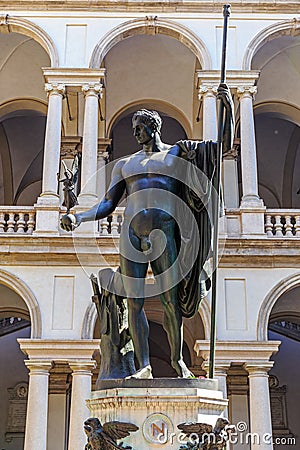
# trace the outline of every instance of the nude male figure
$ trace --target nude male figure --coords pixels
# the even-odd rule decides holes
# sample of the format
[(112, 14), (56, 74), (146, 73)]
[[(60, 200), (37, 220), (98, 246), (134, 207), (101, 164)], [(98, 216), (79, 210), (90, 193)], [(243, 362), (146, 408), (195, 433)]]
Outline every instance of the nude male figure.
[[(70, 214), (63, 216), (61, 223), (63, 229), (70, 231), (79, 226), (81, 222), (99, 220), (111, 214), (117, 206), (124, 193), (127, 192), (127, 203), (124, 214), (124, 221), (120, 238), (120, 265), (125, 291), (127, 295), (129, 330), (133, 343), (135, 355), (138, 364), (137, 377), (151, 378), (148, 338), (149, 328), (144, 309), (144, 286), (149, 262), (154, 275), (157, 278), (167, 270), (168, 275), (159, 280), (161, 293), (160, 298), (164, 311), (164, 328), (167, 334), (171, 352), (171, 364), (178, 376), (186, 378), (192, 375), (183, 360), (182, 352), (183, 338), (182, 313), (178, 305), (178, 291), (177, 282), (179, 274), (175, 263), (178, 253), (175, 237), (176, 225), (174, 217), (175, 204), (180, 192), (180, 184), (174, 175), (178, 169), (178, 157), (183, 157), (180, 146), (176, 144), (172, 146), (162, 142), (160, 137), (161, 119), (155, 111), (141, 110), (134, 114), (132, 122), (134, 136), (143, 149), (134, 154), (119, 160), (115, 165), (110, 186), (103, 200), (88, 211), (74, 215)], [(228, 89), (224, 88), (219, 91), (230, 118), (232, 113), (232, 105)], [(161, 245), (161, 239), (155, 239), (155, 230), (159, 230), (165, 235), (163, 253), (154, 247)], [(131, 252), (128, 252), (128, 242), (142, 256), (137, 260), (130, 259)], [(228, 125), (225, 129), (224, 135), (230, 146), (231, 134)], [(163, 195), (156, 195), (158, 188)], [(153, 259), (155, 252), (160, 256)], [(130, 278), (135, 280), (133, 287)]]

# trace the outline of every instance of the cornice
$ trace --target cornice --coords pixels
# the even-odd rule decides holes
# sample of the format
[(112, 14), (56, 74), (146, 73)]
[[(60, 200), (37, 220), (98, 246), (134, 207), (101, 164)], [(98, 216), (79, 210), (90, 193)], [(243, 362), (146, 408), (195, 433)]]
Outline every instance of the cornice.
[[(171, 0), (154, 2), (117, 1), (87, 0), (66, 0), (62, 1), (54, 0), (9, 0), (11, 1), (0, 0), (0, 8), (4, 11), (12, 10), (16, 11), (20, 10), (31, 11), (85, 11), (109, 11), (113, 8), (114, 12), (176, 12), (219, 13), (222, 9), (224, 1), (220, 0), (209, 1), (205, 0), (185, 1), (176, 2)], [(278, 0), (266, 0), (258, 3), (257, 1), (232, 0), (231, 5), (235, 13), (270, 13), (299, 14), (299, 0), (292, 1)]]
[[(3, 233), (0, 237), (0, 257), (2, 266), (67, 266), (78, 267), (83, 264), (90, 267), (104, 267), (108, 265), (119, 266), (118, 236), (98, 237), (76, 237), (75, 241), (72, 236), (53, 236), (49, 237), (33, 236), (9, 235)], [(300, 268), (300, 238), (270, 238), (264, 237), (255, 239), (239, 237), (232, 238), (228, 237), (222, 244), (222, 253), (219, 268), (232, 268), (236, 267), (243, 268)]]

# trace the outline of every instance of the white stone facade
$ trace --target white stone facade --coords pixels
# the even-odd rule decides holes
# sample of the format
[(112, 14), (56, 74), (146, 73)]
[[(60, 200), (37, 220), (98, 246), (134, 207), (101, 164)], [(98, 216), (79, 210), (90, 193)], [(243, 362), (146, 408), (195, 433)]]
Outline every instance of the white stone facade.
[[(105, 162), (138, 150), (130, 142), (130, 115), (140, 107), (159, 110), (174, 136), (193, 139), (216, 139), (217, 88), (219, 80), (223, 1), (110, 2), (75, 0), (66, 2), (10, 0), (0, 3), (0, 151), (1, 155), (0, 174), (0, 318), (15, 317), (31, 320), (31, 338), (18, 333), (20, 349), (27, 355), (26, 366), (29, 370), (29, 392), (25, 438), (13, 440), (15, 450), (74, 450), (76, 441), (83, 448), (85, 440), (81, 424), (88, 411), (85, 404), (99, 357), (96, 317), (89, 277), (101, 267), (117, 267), (119, 230), (122, 219), (122, 204), (110, 221), (104, 220), (99, 224), (85, 224), (71, 236), (59, 228), (61, 196), (57, 182), (62, 159), (69, 163), (79, 149), (82, 153), (82, 169), (78, 211), (88, 208), (104, 195), (111, 169)], [(293, 416), (299, 399), (292, 369), (287, 367), (288, 376), (283, 375), (279, 349), (280, 334), (273, 334), (273, 341), (267, 337), (270, 322), (300, 323), (300, 199), (298, 194), (300, 175), (300, 14), (298, 2), (233, 0), (231, 6), (228, 40), (227, 81), (234, 98), (236, 121), (235, 146), (241, 154), (237, 159), (233, 154), (225, 159), (223, 176), (226, 217), (220, 229), (221, 246), (218, 279), (218, 296), (216, 376), (224, 393), (229, 399), (228, 413), (233, 422), (245, 421), (252, 432), (272, 434), (269, 391), (267, 373), (280, 374), (279, 383), (288, 385), (287, 410), (291, 435), (300, 435), (300, 430)], [(210, 299), (209, 295), (201, 305), (198, 317), (184, 323), (184, 338), (192, 369), (196, 375), (206, 375), (210, 321)], [(150, 300), (145, 307), (153, 327), (162, 325), (162, 311), (159, 301)], [(4, 374), (1, 381), (4, 397), (11, 384), (8, 374)], [(0, 444), (6, 450), (5, 428), (1, 427)], [(270, 442), (250, 448), (274, 448)], [(251, 447), (237, 444), (236, 450)]]

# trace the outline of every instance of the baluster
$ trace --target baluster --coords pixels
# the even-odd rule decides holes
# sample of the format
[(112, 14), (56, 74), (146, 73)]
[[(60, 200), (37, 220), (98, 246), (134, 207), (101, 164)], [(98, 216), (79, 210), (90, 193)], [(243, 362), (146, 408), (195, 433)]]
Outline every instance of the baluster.
[(286, 232), (285, 235), (288, 236), (293, 236), (293, 231), (292, 233), (293, 226), (291, 222), (291, 217), (292, 216), (289, 215), (285, 216), (286, 224), (285, 222), (285, 227), (284, 227)]
[(24, 232), (25, 224), (24, 215), (26, 214), (22, 213), (19, 213), (18, 216), (19, 217), (17, 221), (17, 233), (24, 233), (25, 231)]
[(29, 215), (27, 223), (27, 234), (32, 234), (35, 227), (35, 214), (33, 213), (29, 213)]
[(14, 233), (15, 229), (14, 231), (15, 223), (15, 213), (9, 213), (9, 218), (7, 222), (7, 233)]
[(118, 235), (119, 235), (118, 229), (119, 227), (118, 216), (115, 212), (112, 216), (111, 227), (111, 235), (115, 236)]
[(265, 228), (267, 236), (269, 236), (269, 237), (273, 236), (273, 225), (271, 220), (272, 216), (269, 214), (267, 214), (266, 217)]
[(105, 218), (100, 221), (100, 233), (102, 236), (106, 236), (109, 235), (108, 229), (109, 225), (109, 223), (107, 219), (108, 218)]
[(295, 218), (295, 223), (294, 227), (295, 231), (295, 236), (298, 237), (300, 236), (300, 216), (298, 215), (296, 215)]
[(281, 237), (282, 236), (283, 236), (282, 230), (281, 215), (275, 215), (275, 236)]
[(4, 233), (5, 230), (4, 229), (6, 223), (5, 219), (5, 215), (4, 213), (0, 213), (0, 233)]

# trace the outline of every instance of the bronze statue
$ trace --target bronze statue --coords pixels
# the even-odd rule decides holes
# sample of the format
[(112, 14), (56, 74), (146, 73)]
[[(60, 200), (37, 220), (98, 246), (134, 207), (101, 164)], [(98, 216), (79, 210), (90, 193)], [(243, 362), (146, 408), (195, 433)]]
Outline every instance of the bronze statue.
[(220, 417), (218, 418), (214, 427), (209, 424), (203, 423), (182, 423), (176, 427), (188, 436), (186, 437), (197, 436), (197, 439), (193, 439), (192, 442), (187, 441), (186, 445), (180, 447), (180, 449), (185, 450), (225, 450), (227, 447), (227, 443), (230, 437), (230, 434), (236, 432), (236, 428), (234, 425), (230, 425), (228, 419)]
[(64, 200), (61, 206), (65, 206), (67, 209), (67, 214), (78, 202), (77, 197), (74, 191), (78, 176), (79, 168), (79, 157), (80, 156), (76, 155), (73, 161), (71, 170), (68, 168), (63, 160), (62, 161), (64, 168), (64, 172), (65, 178), (60, 180), (58, 175), (58, 182), (63, 184)]
[(136, 425), (129, 423), (114, 421), (106, 423), (102, 426), (98, 418), (88, 418), (84, 423), (84, 430), (87, 436), (88, 440), (84, 450), (130, 450), (133, 448), (130, 446), (123, 446), (123, 443), (118, 444), (116, 440), (122, 439), (125, 437), (129, 436), (131, 432), (135, 432), (139, 429)]
[[(127, 302), (125, 294), (121, 292), (122, 288), (118, 290), (121, 295), (114, 293), (116, 290), (114, 284), (116, 282), (115, 271), (109, 268), (100, 270), (97, 278), (92, 274), (90, 278), (92, 283), (94, 293), (92, 300), (96, 305), (100, 326), (100, 348), (101, 358), (99, 374), (96, 384), (96, 389), (100, 387), (101, 380), (114, 379), (122, 379), (131, 376), (136, 372), (134, 361), (134, 351), (131, 337), (129, 333), (127, 311)], [(99, 288), (98, 278), (101, 287), (101, 292)]]
[[(127, 196), (127, 205), (125, 209), (120, 238), (120, 267), (122, 279), (127, 298), (129, 330), (133, 342), (137, 371), (134, 377), (151, 378), (152, 374), (150, 365), (148, 340), (149, 328), (144, 310), (145, 288), (145, 279), (149, 262), (155, 277), (157, 291), (164, 309), (164, 328), (167, 334), (171, 352), (171, 363), (180, 378), (193, 376), (183, 361), (182, 350), (183, 341), (182, 328), (182, 317), (192, 317), (198, 310), (200, 302), (210, 287), (210, 274), (208, 260), (211, 256), (211, 238), (213, 198), (213, 181), (215, 165), (216, 144), (211, 142), (181, 141), (173, 145), (162, 143), (160, 135), (162, 120), (156, 111), (141, 110), (135, 113), (132, 120), (134, 136), (143, 149), (117, 161), (114, 168), (110, 186), (103, 200), (88, 211), (74, 215), (68, 214), (62, 217), (61, 226), (64, 230), (72, 231), (83, 222), (102, 219), (112, 213), (125, 192)], [(219, 95), (226, 110), (223, 137), (223, 148), (226, 152), (232, 145), (233, 127), (232, 100), (227, 86), (223, 84), (219, 86)]]

